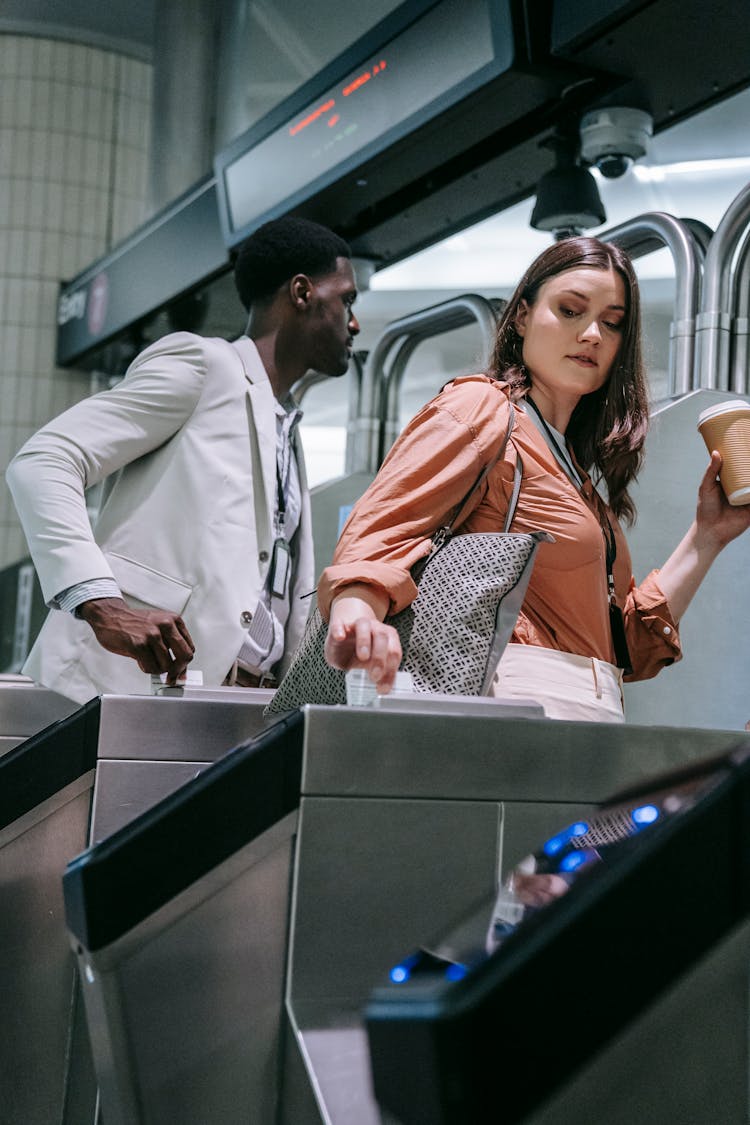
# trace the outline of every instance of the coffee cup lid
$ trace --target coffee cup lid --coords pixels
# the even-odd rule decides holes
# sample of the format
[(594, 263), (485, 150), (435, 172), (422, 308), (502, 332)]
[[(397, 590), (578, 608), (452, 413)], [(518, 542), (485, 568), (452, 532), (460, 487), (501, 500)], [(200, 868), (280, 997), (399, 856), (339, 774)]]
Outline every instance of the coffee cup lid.
[(703, 410), (699, 415), (697, 424), (699, 428), (703, 422), (710, 418), (739, 409), (743, 411), (750, 411), (750, 402), (743, 400), (730, 400), (714, 405)]

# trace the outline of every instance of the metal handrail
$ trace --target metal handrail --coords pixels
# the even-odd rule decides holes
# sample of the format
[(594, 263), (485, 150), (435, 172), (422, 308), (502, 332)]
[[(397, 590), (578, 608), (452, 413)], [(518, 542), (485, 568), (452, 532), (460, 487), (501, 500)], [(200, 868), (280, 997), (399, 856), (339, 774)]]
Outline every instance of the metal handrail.
[(729, 382), (729, 389), (734, 393), (746, 395), (750, 394), (750, 237), (746, 237), (739, 255), (733, 277), (734, 302), (731, 332)]
[[(477, 321), (488, 348), (494, 339), (496, 320), (495, 309), (489, 300), (476, 294), (463, 294), (398, 319), (387, 325), (368, 356), (364, 369), (360, 401), (361, 412), (355, 425), (351, 447), (347, 452), (346, 472), (377, 472), (383, 448), (387, 405), (393, 403), (394, 390), (401, 378), (406, 361), (418, 344), (426, 339)], [(390, 372), (386, 376), (386, 362), (392, 349), (401, 342)]]
[(731, 347), (735, 255), (750, 222), (750, 184), (736, 196), (723, 216), (709, 245), (704, 265), (702, 295), (700, 310), (696, 319), (695, 387), (724, 390), (728, 388)]
[(699, 303), (701, 286), (702, 246), (703, 239), (693, 227), (691, 221), (682, 220), (663, 212), (649, 212), (625, 222), (598, 235), (601, 240), (616, 243), (636, 259), (664, 246), (671, 251), (675, 267), (676, 288), (673, 319), (670, 329), (670, 351), (668, 381), (668, 392), (670, 396), (687, 393), (693, 388), (695, 344), (697, 322), (696, 315)]

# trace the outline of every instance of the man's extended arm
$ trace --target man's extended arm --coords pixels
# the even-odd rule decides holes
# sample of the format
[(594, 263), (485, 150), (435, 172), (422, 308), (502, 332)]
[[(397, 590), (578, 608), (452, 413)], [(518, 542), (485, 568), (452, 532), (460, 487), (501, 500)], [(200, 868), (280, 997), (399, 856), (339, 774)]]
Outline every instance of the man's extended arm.
[[(54, 606), (58, 595), (79, 583), (101, 578), (116, 581), (93, 535), (85, 504), (85, 490), (168, 441), (187, 422), (200, 396), (205, 375), (205, 360), (198, 338), (182, 333), (148, 349), (136, 360), (125, 379), (112, 390), (82, 401), (43, 428), (28, 441), (8, 468), (7, 480), (16, 504), (47, 603)], [(129, 609), (119, 597), (90, 601), (77, 612), (89, 622), (104, 648), (135, 658), (144, 671), (167, 671), (171, 677), (182, 672), (194, 649), (186, 629), (179, 616), (162, 610), (144, 611)]]

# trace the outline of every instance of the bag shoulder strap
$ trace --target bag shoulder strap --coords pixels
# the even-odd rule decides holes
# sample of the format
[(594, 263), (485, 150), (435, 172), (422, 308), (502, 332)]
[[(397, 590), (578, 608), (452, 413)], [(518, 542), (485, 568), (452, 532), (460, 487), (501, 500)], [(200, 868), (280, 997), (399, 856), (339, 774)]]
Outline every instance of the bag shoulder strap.
[[(460, 526), (464, 516), (469, 514), (469, 505), (476, 491), (480, 488), (495, 465), (505, 452), (513, 428), (515, 413), (513, 404), (509, 402), (509, 417), (507, 429), (501, 445), (481, 472), (471, 488), (459, 505), (453, 518), (440, 529), (444, 537), (449, 537), (455, 526)], [(517, 455), (513, 494), (509, 511), (509, 516), (506, 520), (505, 531), (509, 526), (509, 519), (512, 520), (520, 490), (521, 478), (520, 459)]]
[(503, 532), (508, 532), (514, 518), (517, 504), (520, 493), (522, 481), (522, 462), (519, 454), (517, 452), (514, 473), (514, 485), (503, 528)]

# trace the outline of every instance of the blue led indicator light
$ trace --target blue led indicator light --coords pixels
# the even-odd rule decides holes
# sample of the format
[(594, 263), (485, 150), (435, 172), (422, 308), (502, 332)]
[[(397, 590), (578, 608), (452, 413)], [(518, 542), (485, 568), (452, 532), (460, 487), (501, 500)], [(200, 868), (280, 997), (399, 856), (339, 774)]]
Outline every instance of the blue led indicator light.
[(463, 979), (467, 976), (468, 972), (467, 966), (457, 963), (453, 963), (446, 968), (445, 975), (446, 979), (453, 981), (457, 981)]
[(411, 975), (410, 971), (405, 965), (396, 965), (390, 972), (390, 979), (395, 983), (403, 983), (409, 979)]
[(551, 838), (543, 845), (543, 850), (546, 855), (552, 856), (558, 853), (571, 838), (585, 835), (589, 830), (589, 825), (585, 822), (576, 822)]
[(564, 857), (560, 863), (560, 870), (568, 872), (574, 871), (584, 863), (588, 857), (586, 852), (580, 851), (575, 851)]
[(637, 826), (641, 827), (652, 823), (658, 819), (660, 815), (659, 809), (653, 805), (645, 805), (635, 809), (631, 813), (632, 820)]

